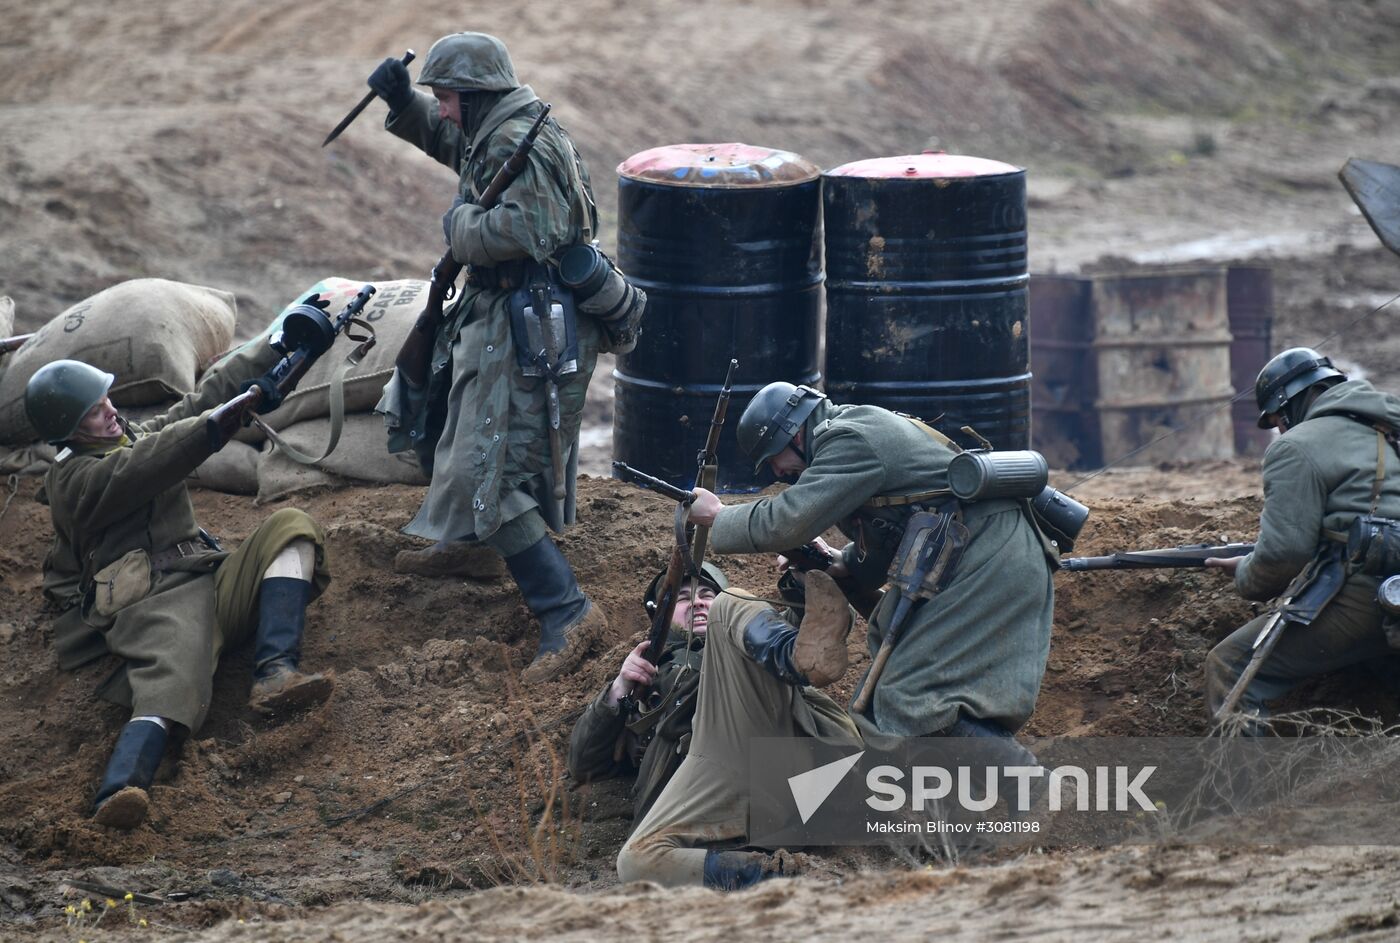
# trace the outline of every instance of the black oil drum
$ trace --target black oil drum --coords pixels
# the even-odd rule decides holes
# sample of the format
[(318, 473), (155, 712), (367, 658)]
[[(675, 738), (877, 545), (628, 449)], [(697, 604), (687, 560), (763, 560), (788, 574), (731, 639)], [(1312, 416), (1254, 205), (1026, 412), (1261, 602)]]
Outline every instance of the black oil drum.
[(826, 387), (835, 402), (872, 404), (922, 417), (964, 446), (976, 447), (979, 441), (959, 431), (969, 425), (998, 449), (1027, 449), (1030, 441), (1030, 391), (1025, 171), (1010, 165), (974, 157), (930, 153), (859, 161), (838, 167), (824, 174), (827, 324)]
[(733, 427), (756, 391), (776, 379), (815, 386), (821, 379), (818, 356), (821, 295), (819, 167), (789, 152), (731, 143), (665, 146), (636, 154), (619, 165), (618, 264), (630, 280), (647, 293), (648, 303), (638, 346), (616, 362), (613, 457), (679, 486), (691, 487), (715, 403), (731, 359), (740, 361), (719, 450), (719, 489), (744, 492), (759, 487), (750, 462), (739, 454)]

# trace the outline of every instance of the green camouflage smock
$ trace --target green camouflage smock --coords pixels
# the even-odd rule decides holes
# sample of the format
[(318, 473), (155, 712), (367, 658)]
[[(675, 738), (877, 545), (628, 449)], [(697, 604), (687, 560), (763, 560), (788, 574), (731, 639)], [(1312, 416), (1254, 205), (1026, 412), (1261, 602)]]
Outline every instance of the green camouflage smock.
[[(504, 523), (538, 507), (546, 523), (557, 531), (573, 519), (574, 469), (582, 408), (601, 340), (601, 329), (592, 318), (578, 317), (579, 370), (559, 386), (567, 497), (563, 503), (552, 498), (546, 381), (525, 377), (517, 364), (511, 341), (507, 290), (469, 283), (448, 311), (436, 336), (427, 389), (415, 392), (396, 374), (390, 381), (378, 409), (386, 415), (391, 453), (413, 448), (431, 478), (424, 504), (405, 532), (434, 539), (488, 538)], [(452, 251), (457, 261), (489, 270), (524, 258), (546, 261), (571, 246), (591, 241), (597, 225), (588, 176), (567, 133), (550, 119), (541, 130), (523, 173), (510, 185), (497, 206), (485, 212), (473, 204), (528, 131), (543, 106), (527, 85), (503, 94), (469, 138), (457, 125), (439, 118), (435, 99), (416, 91), (413, 103), (387, 119), (386, 128), (459, 173), (458, 195), (469, 203), (453, 214)]]
[[(867, 735), (921, 736), (943, 731), (963, 714), (1017, 730), (1033, 712), (1048, 655), (1053, 607), (1052, 572), (1042, 540), (1023, 501), (995, 500), (965, 505), (964, 518), (971, 539), (952, 582), (934, 599), (913, 607), (878, 685), (868, 714), (855, 718)], [(956, 452), (906, 418), (875, 406), (837, 405), (823, 400), (806, 423), (811, 461), (796, 483), (780, 493), (749, 504), (724, 507), (711, 529), (711, 550), (716, 553), (778, 552), (810, 541), (835, 524), (853, 541), (841, 551), (855, 581), (866, 591), (883, 585), (910, 511), (905, 507), (864, 508), (868, 499), (947, 488), (947, 466)], [(873, 658), (901, 594), (893, 587), (885, 593), (869, 620), (868, 645)]]
[[(199, 387), (158, 418), (130, 426), (121, 444), (83, 445), (62, 450), (48, 473), (40, 496), (50, 507), (56, 537), (44, 565), (44, 596), (61, 612), (54, 622), (54, 647), (61, 668), (74, 669), (112, 651), (144, 671), (140, 679), (128, 685), (124, 666), (102, 687), (104, 696), (197, 730), (207, 712), (213, 664), (224, 641), (235, 641), (213, 624), (218, 571), (230, 554), (205, 547), (201, 539), (185, 480), (212, 452), (206, 430), (207, 411), (237, 395), (243, 381), (266, 372), (280, 357), (265, 344), (233, 353), (205, 375)], [(93, 576), (134, 550), (157, 554), (182, 544), (188, 551), (164, 571), (152, 573), (150, 591), (110, 617), (91, 611)], [(320, 529), (302, 512), (283, 508), (274, 527), (260, 539), (270, 554), (299, 536), (316, 542), (315, 593), (329, 584)], [(238, 629), (245, 633), (256, 620), (256, 582), (262, 571), (225, 588), (220, 611), (237, 610)], [(240, 597), (227, 599), (230, 588)]]

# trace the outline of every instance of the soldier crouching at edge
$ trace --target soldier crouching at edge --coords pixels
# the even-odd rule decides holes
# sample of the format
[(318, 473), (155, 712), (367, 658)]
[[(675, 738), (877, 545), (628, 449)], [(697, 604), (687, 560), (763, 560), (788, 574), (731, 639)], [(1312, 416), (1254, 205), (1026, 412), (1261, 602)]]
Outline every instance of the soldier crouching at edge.
[[(814, 688), (838, 681), (848, 665), (845, 644), (853, 616), (839, 589), (824, 573), (807, 574), (805, 613), (798, 628), (766, 602), (727, 591), (727, 579), (718, 568), (706, 562), (696, 599), (682, 586), (664, 654), (657, 666), (645, 661), (645, 640), (628, 655), (615, 679), (590, 704), (571, 735), (569, 770), (574, 779), (586, 781), (636, 769), (636, 823), (616, 862), (621, 881), (650, 880), (668, 886), (700, 885), (718, 889), (739, 889), (769, 878), (797, 874), (801, 859), (788, 853), (744, 850), (748, 837), (749, 742), (750, 738), (809, 736), (842, 743), (858, 743), (860, 738), (849, 716), (831, 699)], [(649, 688), (658, 707), (647, 716), (655, 723), (638, 727), (639, 706), (632, 696), (639, 686)], [(646, 600), (653, 606), (664, 571), (652, 581)]]
[[(970, 531), (969, 544), (941, 592), (914, 606), (867, 710), (854, 716), (864, 737), (982, 737), (1008, 766), (1035, 761), (1012, 737), (1034, 710), (1049, 651), (1053, 606), (1053, 575), (1059, 560), (1024, 500), (997, 499), (959, 503), (953, 511)], [(736, 432), (739, 445), (760, 473), (765, 467), (791, 487), (748, 504), (725, 506), (715, 494), (700, 488), (689, 513), (692, 523), (711, 526), (710, 547), (716, 553), (777, 552), (806, 544), (834, 525), (851, 538), (826, 571), (865, 595), (877, 593), (892, 571), (911, 514), (923, 507), (945, 508), (949, 499), (947, 468), (959, 448), (925, 423), (875, 406), (834, 404), (816, 389), (775, 381), (759, 391), (742, 414)], [(869, 616), (869, 648), (873, 659), (901, 595), (894, 587), (882, 595)]]
[(333, 675), (302, 674), (299, 665), (306, 606), (329, 584), (322, 529), (303, 511), (283, 508), (267, 519), (232, 553), (224, 552), (197, 524), (184, 479), (215, 452), (206, 429), (207, 414), (276, 363), (279, 354), (268, 346), (232, 355), (208, 373), (198, 387), (162, 416), (136, 425), (123, 420), (106, 395), (115, 377), (79, 361), (61, 360), (42, 367), (26, 385), (26, 412), (41, 436), (61, 448), (39, 495), (50, 507), (56, 537), (44, 565), (44, 596), (61, 610), (54, 623), (54, 642), (60, 668), (70, 671), (110, 653), (124, 660), (98, 690), (103, 698), (133, 709), (119, 736), (96, 795), (93, 818), (100, 825), (131, 830), (147, 818), (150, 786), (172, 734), (182, 738), (199, 730), (209, 711), (216, 665), (223, 650), (254, 638), (254, 675), (249, 707), (273, 717), (319, 705), (333, 693)]

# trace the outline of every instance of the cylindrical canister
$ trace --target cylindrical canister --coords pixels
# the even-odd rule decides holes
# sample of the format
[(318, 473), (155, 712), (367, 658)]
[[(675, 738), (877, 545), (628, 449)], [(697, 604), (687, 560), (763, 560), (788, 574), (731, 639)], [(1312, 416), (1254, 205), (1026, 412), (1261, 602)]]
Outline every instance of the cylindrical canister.
[(964, 501), (987, 500), (998, 498), (1030, 498), (1039, 495), (1048, 483), (1048, 465), (1045, 457), (1038, 452), (1029, 450), (1005, 451), (969, 451), (956, 454), (948, 465), (949, 487), (957, 498)]
[(1061, 553), (1070, 553), (1089, 515), (1089, 508), (1061, 491), (1048, 486), (1032, 502), (1032, 510), (1039, 525)]
[(1030, 392), (1026, 238), (1026, 172), (1004, 163), (974, 157), (931, 153), (857, 161), (825, 173), (823, 192), (827, 279), (827, 388), (836, 402), (872, 404), (919, 416), (965, 446), (976, 446), (976, 439), (961, 432), (968, 425), (999, 449), (1025, 449), (1030, 439)]
[(733, 430), (744, 407), (758, 390), (775, 379), (816, 386), (821, 380), (818, 356), (821, 295), (819, 167), (790, 152), (731, 143), (672, 145), (638, 153), (619, 165), (618, 263), (629, 279), (646, 293), (648, 302), (641, 338), (633, 351), (617, 359), (613, 457), (682, 487), (693, 484), (697, 461), (731, 357), (740, 361), (719, 451), (719, 488), (727, 492), (759, 488), (752, 462), (739, 455)]

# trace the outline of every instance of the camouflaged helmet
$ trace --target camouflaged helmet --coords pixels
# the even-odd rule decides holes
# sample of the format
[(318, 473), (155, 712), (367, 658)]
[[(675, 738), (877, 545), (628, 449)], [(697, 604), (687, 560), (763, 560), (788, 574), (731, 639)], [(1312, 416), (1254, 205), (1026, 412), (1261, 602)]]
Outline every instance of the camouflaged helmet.
[(1288, 401), (1314, 384), (1333, 377), (1345, 379), (1345, 374), (1335, 369), (1329, 359), (1311, 348), (1298, 347), (1285, 350), (1270, 360), (1259, 373), (1255, 387), (1256, 402), (1260, 411), (1258, 426), (1264, 429), (1271, 428), (1273, 424), (1267, 417), (1283, 410)]
[(104, 397), (114, 381), (114, 376), (80, 361), (64, 359), (47, 364), (32, 375), (25, 389), (25, 409), (30, 422), (44, 440), (54, 444), (67, 440), (74, 434), (86, 413)]
[[(726, 576), (716, 565), (707, 561), (701, 564), (701, 582), (709, 586), (718, 594), (727, 588), (729, 584)], [(652, 616), (661, 584), (666, 575), (666, 569), (661, 569), (648, 586), (644, 599), (644, 604), (648, 617)], [(688, 579), (681, 584), (688, 585)]]
[(422, 67), (417, 84), (455, 90), (461, 92), (490, 91), (508, 91), (520, 86), (507, 49), (500, 40), (487, 34), (474, 32), (461, 32), (445, 36), (433, 44)]
[(749, 403), (740, 418), (736, 431), (737, 442), (744, 454), (753, 461), (755, 474), (759, 474), (767, 460), (788, 446), (802, 425), (815, 409), (818, 402), (826, 398), (824, 394), (808, 386), (799, 386), (783, 381), (776, 381), (762, 388)]

